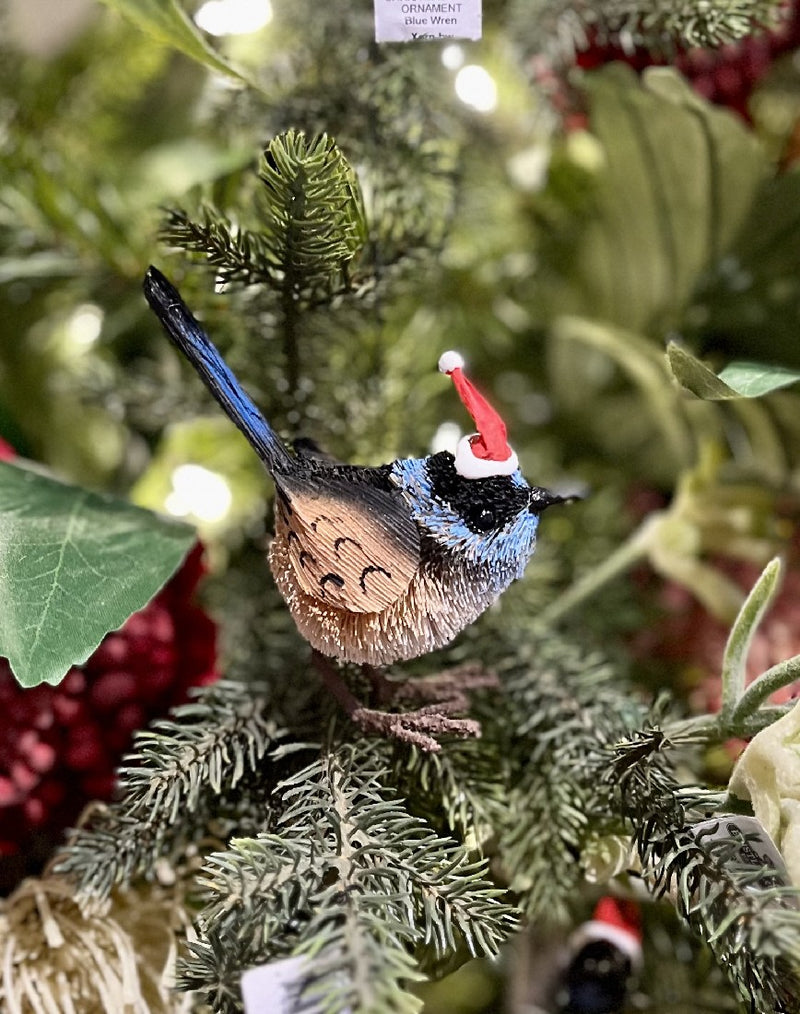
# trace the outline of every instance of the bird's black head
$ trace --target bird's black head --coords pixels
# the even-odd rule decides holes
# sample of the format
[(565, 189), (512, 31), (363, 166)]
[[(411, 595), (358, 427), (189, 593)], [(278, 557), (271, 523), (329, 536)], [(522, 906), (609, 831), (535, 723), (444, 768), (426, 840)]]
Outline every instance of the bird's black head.
[(442, 548), (463, 556), (472, 563), (490, 567), (498, 575), (520, 576), (534, 548), (540, 512), (548, 506), (563, 499), (539, 487), (532, 489), (517, 469), (509, 475), (491, 475), (484, 478), (467, 478), (457, 471), (452, 454), (442, 452), (425, 459), (402, 459), (391, 466), (392, 480), (399, 485), (420, 527)]

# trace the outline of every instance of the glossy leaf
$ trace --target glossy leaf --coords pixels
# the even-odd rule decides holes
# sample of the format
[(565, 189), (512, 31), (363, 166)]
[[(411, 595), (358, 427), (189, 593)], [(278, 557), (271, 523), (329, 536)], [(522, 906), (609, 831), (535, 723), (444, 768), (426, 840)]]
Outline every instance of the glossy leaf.
[(676, 409), (676, 393), (665, 380), (662, 356), (655, 345), (643, 336), (593, 320), (564, 316), (555, 320), (550, 331), (557, 343), (562, 346), (569, 341), (576, 341), (611, 358), (642, 391), (649, 411), (660, 430), (670, 451), (676, 462), (687, 463), (692, 454), (691, 440), (682, 419)]
[(744, 361), (736, 361), (728, 364), (719, 374), (719, 378), (742, 397), (755, 398), (792, 384), (800, 379), (800, 371), (773, 365)]
[(0, 462), (0, 655), (7, 657), (18, 680), (24, 686), (59, 682), (71, 666), (85, 661), (108, 632), (121, 626), (128, 617), (147, 603), (177, 568), (197, 536), (192, 529), (121, 501), (59, 482), (15, 465)]
[(108, 6), (122, 14), (158, 42), (176, 49), (210, 69), (248, 84), (252, 84), (243, 74), (220, 56), (208, 43), (176, 0), (101, 0)]

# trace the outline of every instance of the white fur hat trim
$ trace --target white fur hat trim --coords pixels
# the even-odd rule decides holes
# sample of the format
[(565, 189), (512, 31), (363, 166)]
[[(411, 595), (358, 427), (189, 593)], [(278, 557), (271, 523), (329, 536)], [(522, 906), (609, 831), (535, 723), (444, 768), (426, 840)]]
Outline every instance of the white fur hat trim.
[(642, 959), (642, 947), (637, 935), (626, 930), (621, 927), (612, 925), (602, 921), (591, 920), (582, 925), (572, 936), (571, 941), (577, 950), (592, 941), (603, 940), (609, 942), (629, 958), (634, 967), (640, 966)]
[(454, 466), (457, 473), (466, 479), (475, 479), (509, 475), (513, 474), (519, 467), (518, 457), (512, 450), (510, 456), (504, 460), (485, 459), (477, 457), (472, 450), (471, 439), (479, 434), (472, 434), (461, 438), (456, 449)]

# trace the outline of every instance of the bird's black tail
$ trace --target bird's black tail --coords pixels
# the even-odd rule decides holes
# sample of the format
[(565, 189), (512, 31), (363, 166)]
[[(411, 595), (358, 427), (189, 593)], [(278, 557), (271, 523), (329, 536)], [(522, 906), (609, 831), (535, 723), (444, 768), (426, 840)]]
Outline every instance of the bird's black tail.
[(292, 460), (283, 444), (246, 393), (215, 347), (185, 304), (177, 290), (155, 267), (150, 266), (143, 282), (144, 293), (150, 306), (160, 320), (168, 336), (192, 364), (208, 388), (231, 419), (245, 435), (269, 470), (291, 467)]

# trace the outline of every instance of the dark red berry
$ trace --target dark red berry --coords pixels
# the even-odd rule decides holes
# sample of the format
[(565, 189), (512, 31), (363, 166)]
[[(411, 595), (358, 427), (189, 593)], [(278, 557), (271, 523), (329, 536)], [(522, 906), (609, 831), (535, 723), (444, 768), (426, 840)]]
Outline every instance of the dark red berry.
[(132, 616), (120, 630), (109, 634), (84, 665), (72, 668), (60, 685), (23, 689), (16, 683), (5, 660), (0, 659), (0, 891), (10, 888), (21, 875), (36, 871), (90, 799), (108, 800), (114, 791), (114, 770), (132, 743), (132, 734), (185, 698), (190, 687), (208, 684), (216, 679), (216, 628), (212, 621), (191, 599), (203, 573), (202, 550), (198, 545), (176, 575), (146, 607)]

